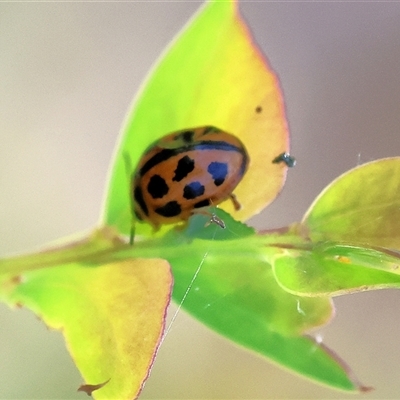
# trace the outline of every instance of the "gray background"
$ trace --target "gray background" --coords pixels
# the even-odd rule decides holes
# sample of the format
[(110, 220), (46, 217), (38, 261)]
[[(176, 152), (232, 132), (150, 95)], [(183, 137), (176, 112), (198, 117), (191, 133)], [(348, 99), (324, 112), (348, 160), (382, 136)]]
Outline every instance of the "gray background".
[[(96, 223), (102, 201), (106, 173), (114, 145), (124, 114), (147, 71), (164, 47), (198, 6), (196, 2), (160, 2), (70, 3), (0, 3), (0, 255), (25, 250), (90, 227)], [(298, 220), (321, 189), (339, 174), (360, 163), (382, 157), (400, 155), (400, 99), (400, 3), (325, 2), (241, 2), (241, 9), (257, 40), (281, 78), (292, 135), (292, 151), (299, 163), (290, 173), (286, 186), (279, 199), (252, 222), (260, 228), (277, 227)], [(342, 398), (347, 395), (315, 385), (276, 367), (270, 363), (229, 343), (181, 312), (163, 345), (141, 398)], [(400, 291), (387, 290), (336, 298), (338, 315), (330, 326), (320, 331), (326, 343), (346, 359), (363, 383), (375, 386), (376, 390), (362, 398), (400, 398), (400, 312)], [(29, 312), (0, 305), (0, 398), (87, 398), (75, 390), (81, 379), (66, 351), (60, 333), (50, 331)]]

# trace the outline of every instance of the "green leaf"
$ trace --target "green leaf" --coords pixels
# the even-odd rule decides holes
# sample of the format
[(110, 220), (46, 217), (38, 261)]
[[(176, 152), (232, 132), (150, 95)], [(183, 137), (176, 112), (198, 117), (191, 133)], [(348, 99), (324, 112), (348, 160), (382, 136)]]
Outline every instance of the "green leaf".
[(172, 280), (168, 264), (165, 260), (136, 260), (110, 264), (99, 267), (86, 267), (74, 264), (31, 271), (8, 279), (3, 279), (0, 285), (0, 298), (11, 305), (16, 304), (29, 308), (42, 318), (49, 327), (62, 331), (71, 354), (86, 383), (82, 390), (91, 392), (93, 384), (100, 387), (92, 393), (98, 399), (133, 398), (137, 396), (149, 372), (163, 332), (166, 309), (169, 303)]
[[(117, 227), (120, 233), (129, 234), (132, 222), (130, 184), (131, 176), (141, 156), (149, 145), (164, 135), (178, 130), (207, 125), (213, 125), (239, 137), (249, 153), (251, 166), (234, 192), (242, 206), (241, 211), (235, 211), (230, 201), (223, 202), (220, 206), (240, 220), (244, 220), (260, 211), (275, 198), (284, 183), (287, 167), (284, 162), (276, 163), (272, 162), (278, 155), (288, 150), (288, 135), (282, 99), (277, 79), (255, 46), (249, 33), (238, 14), (236, 1), (210, 1), (205, 4), (161, 58), (148, 78), (125, 123), (111, 173), (103, 217), (103, 224)], [(145, 224), (137, 224), (136, 233), (140, 235), (151, 235), (151, 228)], [(165, 232), (165, 227), (160, 230), (159, 235)]]
[[(13, 277), (9, 269), (3, 280), (0, 292), (4, 300), (10, 303), (23, 304), (37, 313), (52, 327), (63, 330), (70, 349), (87, 383), (84, 389), (90, 391), (96, 384), (108, 383), (94, 392), (95, 396), (107, 398), (121, 397), (119, 390), (130, 395), (138, 389), (150, 364), (137, 368), (136, 351), (128, 352), (128, 358), (123, 357), (117, 342), (130, 348), (144, 339), (145, 332), (155, 339), (152, 350), (156, 351), (163, 322), (166, 300), (171, 281), (165, 274), (165, 258), (172, 266), (175, 282), (173, 295), (176, 302), (205, 324), (233, 341), (307, 377), (343, 390), (364, 390), (341, 360), (320, 343), (302, 335), (309, 330), (327, 323), (333, 315), (332, 303), (328, 297), (306, 297), (290, 293), (277, 283), (270, 264), (279, 259), (290, 247), (295, 248), (309, 243), (298, 237), (289, 235), (256, 235), (247, 227), (220, 210), (214, 209), (217, 216), (223, 219), (226, 229), (214, 224), (203, 227), (209, 220), (205, 214), (193, 217), (186, 229), (173, 229), (165, 237), (136, 243), (132, 246), (121, 243), (108, 228), (92, 234), (87, 241), (80, 241), (69, 246), (31, 256), (32, 268), (29, 264), (29, 256), (22, 257), (28, 271)], [(131, 370), (141, 375), (132, 383)], [(357, 257), (367, 263), (368, 257), (360, 252)], [(351, 254), (342, 250), (342, 262)], [(152, 353), (149, 348), (147, 362), (152, 363)], [(158, 313), (152, 314), (148, 307), (157, 307)], [(85, 267), (74, 264), (80, 257)], [(0, 265), (10, 266), (10, 259)], [(58, 262), (62, 267), (50, 267)], [(21, 257), (14, 260), (20, 265)], [(36, 269), (41, 262), (44, 268)], [(110, 386), (115, 381), (118, 388)], [(104, 370), (98, 368), (104, 364)]]
[[(236, 221), (227, 213), (221, 209), (210, 207), (206, 213), (198, 213), (191, 217), (187, 225), (183, 231), (185, 237), (194, 239), (195, 238), (210, 240), (230, 240), (255, 235), (255, 230), (243, 223)], [(212, 219), (215, 218), (222, 223), (225, 227), (223, 228)], [(176, 237), (176, 231), (174, 227), (169, 233)]]
[(346, 390), (357, 390), (361, 387), (354, 381), (341, 361), (322, 346), (309, 338), (300, 336), (305, 331), (328, 322), (334, 314), (330, 298), (308, 298), (291, 295), (277, 284), (270, 266), (262, 259), (257, 259), (256, 253), (251, 251), (251, 245), (240, 240), (231, 244), (230, 248), (217, 251), (210, 245), (208, 251), (204, 251), (204, 244), (194, 242), (186, 249), (191, 255), (190, 259), (186, 259), (169, 257), (175, 280), (173, 299), (190, 313), (209, 327), (240, 345), (256, 352), (304, 376), (334, 387)]
[[(154, 245), (157, 241), (157, 256), (164, 257), (169, 261), (174, 275), (174, 286), (173, 297), (176, 303), (209, 327), (233, 341), (307, 377), (343, 390), (363, 390), (360, 384), (355, 381), (342, 361), (323, 346), (308, 337), (300, 336), (311, 329), (328, 323), (334, 314), (331, 301), (328, 297), (310, 298), (297, 296), (289, 293), (278, 285), (264, 251), (267, 242), (266, 238), (252, 235), (228, 215), (224, 215), (218, 212), (218, 216), (223, 218), (227, 228), (223, 229), (215, 225), (211, 225), (204, 229), (205, 217), (202, 222), (192, 221), (201, 217), (193, 217), (186, 230), (173, 230), (166, 237), (151, 241)], [(192, 224), (198, 224), (199, 232), (209, 229), (210, 240), (200, 239), (194, 235)], [(137, 254), (143, 255), (150, 252), (150, 242), (140, 242), (135, 246)], [(269, 248), (270, 254), (281, 253), (280, 249)], [(231, 232), (235, 233), (235, 239), (229, 238)], [(213, 239), (217, 234), (219, 239)]]
[(332, 182), (317, 198), (307, 212), (303, 220), (303, 229), (309, 236), (313, 242), (317, 242), (326, 240), (344, 242), (363, 245), (368, 248), (376, 246), (396, 249), (400, 249), (400, 157), (377, 160), (360, 166), (345, 173)]
[(351, 293), (361, 291), (393, 287), (400, 287), (400, 254), (395, 254), (384, 249), (378, 250), (334, 243), (323, 243), (313, 246), (311, 250), (289, 249), (275, 259), (273, 266), (275, 276), (280, 285), (286, 290), (294, 294), (302, 296), (331, 296)]

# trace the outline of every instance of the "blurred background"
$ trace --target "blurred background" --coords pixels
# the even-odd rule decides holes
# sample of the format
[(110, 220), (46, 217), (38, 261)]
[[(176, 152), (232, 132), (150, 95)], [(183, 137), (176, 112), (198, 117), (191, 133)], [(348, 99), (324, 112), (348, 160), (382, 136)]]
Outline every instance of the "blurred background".
[[(106, 174), (114, 146), (124, 115), (148, 70), (166, 45), (201, 3), (185, 1), (133, 2), (0, 3), (0, 256), (25, 251), (61, 237), (90, 228), (96, 223), (101, 207)], [(278, 199), (251, 223), (260, 228), (280, 227), (300, 219), (316, 195), (335, 177), (358, 164), (383, 157), (400, 155), (400, 2), (243, 2), (241, 10), (262, 49), (279, 75), (284, 93), (292, 138), (292, 153), (299, 160), (296, 168), (290, 171), (286, 186)], [(235, 346), (180, 312), (162, 347), (141, 399), (303, 398), (362, 398), (315, 385)], [(374, 392), (362, 395), (363, 399), (400, 398), (400, 291), (384, 290), (336, 298), (337, 316), (331, 325), (319, 331), (325, 342), (347, 361), (361, 381), (376, 388)], [(17, 399), (30, 398), (84, 399), (87, 395), (75, 392), (82, 380), (67, 352), (60, 333), (48, 330), (34, 315), (24, 309), (12, 310), (0, 304), (0, 398)]]

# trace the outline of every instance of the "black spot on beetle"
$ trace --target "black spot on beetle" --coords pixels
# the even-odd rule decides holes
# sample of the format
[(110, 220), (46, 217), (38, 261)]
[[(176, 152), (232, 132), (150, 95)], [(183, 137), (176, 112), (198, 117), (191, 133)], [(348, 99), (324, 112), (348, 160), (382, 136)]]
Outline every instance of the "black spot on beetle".
[(195, 133), (194, 131), (186, 131), (182, 133), (182, 138), (185, 143), (192, 143)]
[(204, 186), (199, 182), (198, 181), (194, 181), (184, 187), (183, 193), (183, 197), (186, 199), (194, 199), (204, 194), (205, 190)]
[(154, 211), (158, 214), (165, 217), (173, 217), (178, 216), (181, 212), (181, 208), (180, 204), (176, 201), (171, 201), (167, 203), (164, 206), (156, 208)]
[(262, 107), (261, 106), (257, 106), (255, 109), (256, 114), (257, 113), (261, 113), (262, 111)]
[(204, 199), (206, 200), (203, 200), (199, 202), (194, 205), (194, 208), (200, 208), (205, 207), (210, 205), (211, 203), (209, 199)]
[(226, 163), (216, 162), (211, 162), (208, 167), (207, 170), (211, 175), (213, 179), (216, 186), (220, 186), (225, 180), (228, 173), (228, 167)]
[(208, 134), (211, 133), (217, 133), (222, 132), (219, 129), (213, 126), (209, 126), (205, 127), (202, 133), (203, 136)]
[(173, 157), (179, 156), (182, 153), (186, 153), (193, 150), (199, 151), (200, 150), (213, 150), (234, 151), (243, 154), (243, 149), (241, 148), (221, 140), (222, 141), (204, 141), (189, 143), (187, 145), (172, 149), (168, 148), (164, 148), (155, 154), (142, 166), (138, 172), (139, 176), (143, 176), (154, 167), (161, 163), (169, 160)]
[(169, 189), (168, 185), (162, 177), (156, 174), (150, 178), (147, 188), (148, 192), (152, 197), (154, 199), (163, 197), (168, 193)]
[(186, 155), (180, 159), (177, 164), (177, 168), (174, 170), (175, 174), (173, 178), (171, 179), (174, 181), (179, 182), (183, 179), (191, 172), (194, 170), (194, 166), (195, 164), (194, 160), (189, 157), (189, 156)]
[[(138, 186), (137, 185), (134, 189), (134, 197), (135, 201), (139, 206), (145, 215), (148, 216), (149, 214), (147, 206), (144, 200), (142, 191), (140, 187)], [(141, 220), (140, 216), (135, 208), (135, 215)]]
[(181, 132), (174, 137), (175, 140), (182, 140), (185, 144), (189, 144), (193, 142), (193, 140), (195, 133), (193, 130), (187, 130), (189, 131), (185, 131)]

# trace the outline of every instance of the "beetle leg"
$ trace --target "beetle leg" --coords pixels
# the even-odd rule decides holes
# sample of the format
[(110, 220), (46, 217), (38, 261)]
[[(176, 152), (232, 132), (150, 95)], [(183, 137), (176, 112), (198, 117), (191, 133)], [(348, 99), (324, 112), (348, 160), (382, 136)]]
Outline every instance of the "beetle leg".
[(233, 204), (235, 211), (239, 211), (241, 209), (241, 205), (237, 199), (237, 198), (232, 192), (229, 196), (229, 197), (231, 200)]
[(130, 239), (129, 243), (132, 247), (133, 246), (135, 233), (135, 224), (133, 220), (132, 223), (130, 231)]

